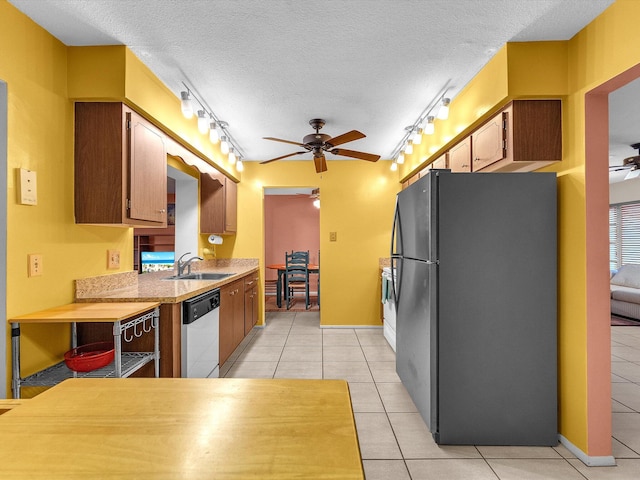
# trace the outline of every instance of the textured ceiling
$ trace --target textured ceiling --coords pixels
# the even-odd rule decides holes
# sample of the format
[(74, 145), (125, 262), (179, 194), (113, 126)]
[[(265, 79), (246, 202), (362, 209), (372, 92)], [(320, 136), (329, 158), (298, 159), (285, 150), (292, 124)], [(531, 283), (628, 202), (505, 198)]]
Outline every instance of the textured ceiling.
[[(611, 0), (182, 0), (8, 0), (67, 45), (125, 44), (178, 96), (185, 82), (219, 119), (229, 122), (229, 131), (246, 160), (263, 160), (293, 152), (297, 147), (261, 139), (268, 135), (295, 141), (312, 132), (308, 119), (323, 117), (327, 122), (322, 132), (335, 136), (355, 128), (368, 136), (344, 147), (374, 153), (388, 159), (405, 134), (404, 127), (413, 124), (428, 104), (445, 88), (452, 99), (507, 41), (568, 40), (613, 2)], [(328, 155), (329, 160), (345, 158)]]

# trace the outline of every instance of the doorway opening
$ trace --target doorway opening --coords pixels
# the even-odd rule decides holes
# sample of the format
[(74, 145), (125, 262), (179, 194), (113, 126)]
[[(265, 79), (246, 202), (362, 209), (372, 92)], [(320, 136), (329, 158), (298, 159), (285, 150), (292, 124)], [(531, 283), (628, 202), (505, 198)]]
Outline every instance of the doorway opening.
[(172, 270), (175, 261), (184, 253), (191, 252), (195, 255), (198, 250), (198, 179), (173, 167), (168, 164), (167, 169), (167, 228), (134, 228), (134, 269), (141, 273), (162, 270)]
[[(310, 311), (319, 311), (320, 275), (320, 189), (316, 187), (288, 187), (286, 188), (264, 188), (264, 226), (265, 236), (264, 240), (265, 276), (265, 312), (287, 311), (282, 284), (283, 270), (276, 267), (284, 265), (286, 252), (309, 251), (309, 265), (317, 267), (318, 273), (309, 273)], [(290, 311), (307, 311), (304, 299), (297, 298)], [(280, 289), (276, 288), (280, 278)], [(280, 290), (280, 297), (278, 300), (278, 290)]]

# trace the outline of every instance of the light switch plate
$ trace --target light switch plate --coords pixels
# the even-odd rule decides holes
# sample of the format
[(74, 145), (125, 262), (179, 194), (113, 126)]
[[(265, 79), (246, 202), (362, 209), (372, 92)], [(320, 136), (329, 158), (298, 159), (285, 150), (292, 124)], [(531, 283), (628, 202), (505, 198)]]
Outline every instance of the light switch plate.
[(107, 268), (110, 269), (119, 269), (120, 267), (120, 251), (115, 249), (109, 249), (107, 253), (108, 255), (107, 264)]
[(337, 232), (330, 232), (330, 239), (328, 239), (332, 242), (336, 242), (337, 240)]
[(25, 205), (37, 205), (37, 187), (36, 172), (21, 168), (19, 171), (19, 203)]

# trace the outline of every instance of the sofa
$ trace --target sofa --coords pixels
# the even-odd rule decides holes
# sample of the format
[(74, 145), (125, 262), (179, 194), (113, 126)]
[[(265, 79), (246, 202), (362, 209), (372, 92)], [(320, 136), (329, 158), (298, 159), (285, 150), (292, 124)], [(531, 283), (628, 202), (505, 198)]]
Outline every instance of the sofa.
[(617, 272), (613, 272), (610, 280), (611, 298), (611, 313), (613, 314), (640, 320), (640, 265), (634, 264), (628, 264), (622, 266)]

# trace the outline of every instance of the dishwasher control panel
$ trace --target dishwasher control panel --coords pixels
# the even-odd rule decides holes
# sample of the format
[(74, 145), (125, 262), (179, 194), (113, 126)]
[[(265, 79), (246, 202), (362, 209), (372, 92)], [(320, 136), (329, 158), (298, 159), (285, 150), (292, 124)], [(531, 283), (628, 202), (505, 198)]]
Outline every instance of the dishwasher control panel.
[(183, 324), (191, 324), (199, 318), (220, 307), (220, 289), (215, 289), (184, 301), (183, 304), (183, 316), (182, 314)]

